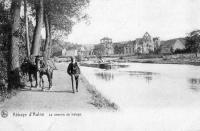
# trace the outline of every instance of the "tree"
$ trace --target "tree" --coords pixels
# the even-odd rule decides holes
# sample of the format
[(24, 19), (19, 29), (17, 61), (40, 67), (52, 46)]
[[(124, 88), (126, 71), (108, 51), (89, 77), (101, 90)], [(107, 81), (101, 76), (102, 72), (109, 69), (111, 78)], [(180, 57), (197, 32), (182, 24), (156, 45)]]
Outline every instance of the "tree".
[(51, 35), (50, 20), (47, 12), (45, 10), (44, 16), (44, 20), (46, 33), (46, 37), (44, 51), (45, 58), (48, 59), (50, 56), (50, 49), (51, 43), (50, 45), (51, 41)]
[(58, 34), (63, 37), (63, 36), (67, 36), (71, 31), (74, 24), (78, 21), (87, 19), (87, 15), (84, 13), (82, 13), (82, 10), (86, 7), (89, 2), (89, 0), (56, 0), (58, 1), (52, 0), (44, 0), (44, 19), (46, 34), (46, 38), (44, 50), (46, 53), (48, 58), (50, 57), (52, 42), (52, 35), (54, 40), (56, 36), (57, 38), (58, 36)]
[(105, 55), (105, 51), (106, 49), (104, 45), (100, 44), (96, 45), (95, 44), (94, 50), (94, 54), (98, 56), (100, 56)]
[(27, 55), (29, 58), (30, 54), (30, 49), (29, 36), (28, 22), (27, 9), (27, 0), (24, 0), (24, 15), (25, 27), (25, 31), (26, 29), (25, 34), (26, 45), (27, 51)]
[(114, 48), (114, 54), (123, 54), (124, 50), (124, 47), (119, 44), (117, 45), (115, 45)]
[(31, 55), (32, 54), (34, 56), (35, 56), (39, 55), (40, 51), (41, 41), (41, 32), (43, 24), (43, 15), (44, 13), (43, 0), (37, 0), (35, 1), (36, 13), (36, 25), (35, 29), (34, 34), (32, 45)]
[(12, 79), (11, 81), (11, 77), (10, 80), (9, 84), (9, 89), (13, 87), (14, 86), (19, 86), (20, 82), (19, 71), (20, 64), (19, 66), (19, 48), (20, 34), (20, 30), (19, 32), (20, 26), (20, 14), (21, 0), (12, 0), (11, 9), (11, 15), (12, 19), (11, 28), (11, 37), (10, 54), (10, 76), (11, 76), (16, 79), (15, 80), (13, 84), (13, 82), (10, 82), (14, 80)]
[(4, 88), (5, 85), (7, 85), (8, 76), (8, 65), (9, 59), (8, 46), (10, 46), (10, 41), (11, 37), (10, 36), (11, 28), (10, 24), (11, 20), (9, 13), (10, 15), (10, 10), (6, 8), (5, 7), (5, 0), (1, 0), (3, 1), (0, 1), (0, 58), (1, 56), (0, 65), (0, 82), (3, 86), (2, 85), (3, 89), (2, 87), (0, 91), (1, 94), (3, 90), (6, 90), (7, 86)]
[(40, 43), (41, 30), (43, 19), (44, 21), (46, 33), (46, 37), (44, 49), (44, 53), (42, 54), (45, 54), (47, 58), (50, 57), (52, 41), (52, 39), (56, 39), (55, 37), (62, 36), (67, 36), (71, 31), (72, 27), (75, 23), (87, 18), (87, 14), (86, 16), (84, 12), (83, 14), (82, 11), (87, 4), (88, 6), (89, 0), (29, 0), (30, 3), (32, 3), (32, 7), (36, 10), (36, 24), (33, 41), (32, 43), (32, 47), (31, 51), (32, 55), (38, 55), (39, 53), (41, 44)]
[(190, 52), (195, 53), (196, 56), (196, 58), (199, 51), (200, 45), (200, 30), (196, 30), (191, 32), (190, 32), (188, 36), (186, 38), (186, 49)]

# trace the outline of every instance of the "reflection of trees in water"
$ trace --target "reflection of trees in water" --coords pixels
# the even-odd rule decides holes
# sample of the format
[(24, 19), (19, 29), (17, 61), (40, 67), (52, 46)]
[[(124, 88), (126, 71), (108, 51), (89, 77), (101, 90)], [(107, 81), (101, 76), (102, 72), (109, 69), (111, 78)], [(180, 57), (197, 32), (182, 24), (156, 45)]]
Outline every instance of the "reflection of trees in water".
[(128, 65), (119, 65), (105, 64), (101, 64), (97, 65), (98, 67), (98, 68), (102, 69), (106, 69), (107, 70), (121, 68), (126, 68), (130, 66)]
[(148, 75), (143, 77), (146, 79), (147, 83), (150, 83), (151, 82), (153, 78), (152, 75)]
[(191, 85), (191, 89), (197, 91), (199, 91), (200, 89), (200, 78), (191, 78), (190, 77), (189, 82)]
[(143, 77), (148, 83), (153, 80), (153, 75), (156, 75), (156, 73), (150, 72), (136, 71), (128, 71), (128, 72), (130, 76)]
[(95, 73), (96, 76), (104, 80), (109, 81), (114, 79), (114, 77), (113, 73), (109, 72), (98, 72), (100, 73)]
[(125, 68), (129, 67), (129, 65), (115, 65), (119, 68)]

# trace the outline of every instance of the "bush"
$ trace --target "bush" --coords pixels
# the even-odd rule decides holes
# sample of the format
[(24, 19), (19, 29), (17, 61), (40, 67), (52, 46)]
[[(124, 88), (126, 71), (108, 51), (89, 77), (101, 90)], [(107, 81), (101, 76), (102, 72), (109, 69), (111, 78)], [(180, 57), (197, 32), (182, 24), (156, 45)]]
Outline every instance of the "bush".
[(182, 49), (180, 49), (178, 49), (174, 51), (174, 54), (180, 54), (187, 53), (187, 50), (185, 49), (180, 50)]

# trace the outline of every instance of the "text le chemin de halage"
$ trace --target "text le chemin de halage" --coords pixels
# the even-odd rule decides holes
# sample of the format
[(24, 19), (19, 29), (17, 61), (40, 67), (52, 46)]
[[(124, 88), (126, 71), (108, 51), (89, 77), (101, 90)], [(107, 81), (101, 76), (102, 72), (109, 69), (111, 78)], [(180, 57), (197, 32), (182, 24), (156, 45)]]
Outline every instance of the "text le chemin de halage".
[(31, 112), (25, 113), (17, 112), (13, 112), (11, 116), (16, 117), (47, 117), (45, 116), (50, 117), (78, 117), (82, 116), (82, 113), (75, 112), (61, 113), (54, 113), (40, 112)]

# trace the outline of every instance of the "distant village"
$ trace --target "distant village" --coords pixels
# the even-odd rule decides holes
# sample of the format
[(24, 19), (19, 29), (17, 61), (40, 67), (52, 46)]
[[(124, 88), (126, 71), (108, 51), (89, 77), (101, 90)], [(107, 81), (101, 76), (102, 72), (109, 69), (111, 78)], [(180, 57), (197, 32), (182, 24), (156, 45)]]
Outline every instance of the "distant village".
[(147, 31), (141, 38), (137, 38), (134, 40), (118, 42), (112, 42), (112, 38), (106, 37), (100, 39), (100, 43), (98, 44), (91, 45), (87, 46), (83, 45), (80, 45), (74, 48), (69, 49), (65, 48), (62, 48), (59, 52), (61, 53), (57, 53), (57, 56), (76, 56), (80, 55), (84, 57), (99, 56), (126, 56), (144, 54), (170, 54), (183, 51), (186, 47), (185, 48), (186, 40), (183, 38), (179, 38), (163, 41), (158, 37), (152, 37)]

